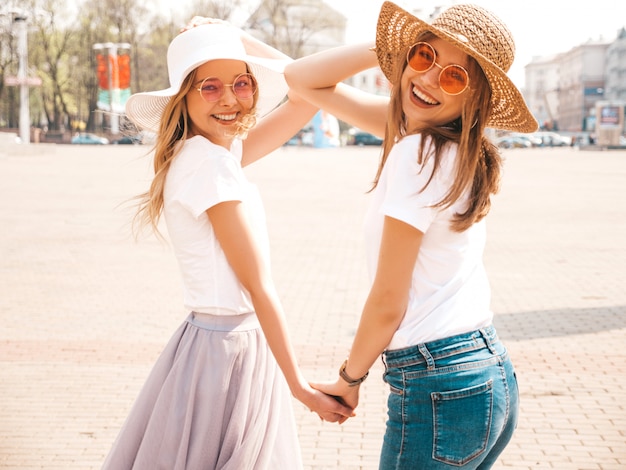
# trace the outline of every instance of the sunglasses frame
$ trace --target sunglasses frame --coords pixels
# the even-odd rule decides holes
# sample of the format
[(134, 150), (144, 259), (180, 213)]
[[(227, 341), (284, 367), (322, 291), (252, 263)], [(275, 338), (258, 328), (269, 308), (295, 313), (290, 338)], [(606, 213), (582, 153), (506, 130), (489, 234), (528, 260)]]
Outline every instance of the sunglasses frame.
[[(210, 76), (205, 78), (200, 81), (200, 86), (196, 89), (199, 93), (201, 97), (205, 102), (209, 103), (213, 103), (219, 101), (224, 95), (226, 87), (231, 87), (233, 93), (237, 99), (252, 99), (257, 92), (258, 88), (258, 83), (254, 75), (248, 72), (237, 75), (231, 84), (226, 84), (222, 82), (218, 77)], [(210, 79), (215, 79), (219, 80), (222, 85), (222, 90), (220, 95), (214, 100), (210, 101), (206, 99), (202, 91), (203, 86), (205, 82)], [(234, 86), (237, 82), (242, 76), (246, 76), (250, 77), (253, 84), (253, 91), (250, 97), (243, 98), (238, 96), (235, 90)]]
[[(410, 68), (417, 73), (425, 73), (431, 70), (435, 66), (441, 69), (438, 78), (439, 88), (448, 95), (452, 96), (456, 96), (466, 91), (469, 87), (470, 78), (469, 73), (465, 67), (457, 64), (451, 64), (444, 66), (442, 66), (436, 62), (437, 54), (433, 46), (427, 42), (423, 41), (420, 41), (410, 46), (407, 52), (407, 63)], [(442, 87), (441, 78), (445, 70), (452, 67), (462, 69), (466, 77), (466, 83), (464, 88), (460, 92), (453, 93), (446, 91), (444, 87)], [(414, 69), (411, 65), (411, 59), (415, 54), (411, 55), (411, 53), (418, 45), (426, 45), (432, 52), (433, 56), (433, 60), (430, 66), (426, 69), (421, 71)]]

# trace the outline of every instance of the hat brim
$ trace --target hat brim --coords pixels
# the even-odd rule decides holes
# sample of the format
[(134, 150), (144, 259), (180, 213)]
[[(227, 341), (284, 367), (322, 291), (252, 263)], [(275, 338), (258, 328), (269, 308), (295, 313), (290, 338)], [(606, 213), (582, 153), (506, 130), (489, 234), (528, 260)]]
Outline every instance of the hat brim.
[(476, 60), (486, 76), (491, 89), (491, 111), (486, 127), (527, 133), (536, 131), (538, 127), (537, 121), (529, 110), (521, 93), (505, 72), (497, 65), (479, 53), (466, 42), (466, 38), (458, 38), (418, 18), (391, 2), (383, 2), (378, 19), (376, 38), (376, 52), (381, 69), (389, 81), (394, 81), (395, 67), (403, 64), (402, 57), (422, 33), (429, 32), (451, 43)]
[[(258, 84), (258, 98), (256, 107), (258, 115), (262, 116), (273, 110), (283, 99), (286, 95), (288, 88), (283, 72), (285, 66), (287, 62), (283, 60), (268, 59), (248, 55), (236, 57), (236, 60), (242, 60), (248, 65)], [(162, 114), (171, 97), (178, 93), (179, 87), (175, 86), (166, 89), (148, 92), (142, 92), (131, 95), (126, 103), (125, 109), (127, 117), (140, 128), (149, 131), (158, 132)], [(203, 59), (191, 67), (192, 70), (203, 63), (209, 62)], [(221, 57), (213, 57), (209, 60), (215, 60)], [(232, 57), (222, 57), (228, 59)]]

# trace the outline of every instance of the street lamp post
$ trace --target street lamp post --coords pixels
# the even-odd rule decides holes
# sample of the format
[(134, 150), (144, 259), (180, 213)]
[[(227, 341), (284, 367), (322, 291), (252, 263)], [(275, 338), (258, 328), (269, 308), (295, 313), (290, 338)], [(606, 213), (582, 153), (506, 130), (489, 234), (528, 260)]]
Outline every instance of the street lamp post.
[(8, 75), (4, 77), (4, 86), (15, 86), (20, 88), (19, 130), (19, 136), (22, 143), (26, 144), (30, 144), (30, 124), (29, 101), (29, 87), (42, 85), (42, 79), (36, 76), (31, 77), (27, 76), (28, 70), (27, 18), (27, 15), (22, 11), (18, 10), (14, 10), (7, 13), (0, 13), (0, 16), (10, 16), (13, 24), (15, 24), (17, 30), (18, 50), (17, 49), (19, 63), (17, 75)]
[(16, 25), (18, 30), (18, 45), (19, 65), (17, 77), (20, 88), (20, 100), (19, 129), (21, 142), (26, 144), (30, 143), (30, 125), (29, 102), (29, 87), (27, 83), (27, 27), (26, 23), (27, 19), (26, 14), (14, 15), (13, 21)]

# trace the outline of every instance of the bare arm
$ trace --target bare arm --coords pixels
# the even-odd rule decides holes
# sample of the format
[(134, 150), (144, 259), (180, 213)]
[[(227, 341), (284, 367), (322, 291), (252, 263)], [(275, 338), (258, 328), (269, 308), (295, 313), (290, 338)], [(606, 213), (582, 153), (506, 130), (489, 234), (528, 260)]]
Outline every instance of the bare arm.
[(352, 410), (339, 404), (336, 400), (312, 388), (305, 380), (298, 366), (295, 354), (290, 341), (284, 313), (268, 268), (261, 255), (247, 220), (242, 202), (236, 201), (219, 203), (206, 211), (228, 261), (242, 284), (250, 293), (253, 304), (269, 346), (286, 379), (292, 393), (297, 399), (328, 421), (342, 422), (352, 415)]
[(258, 121), (257, 125), (249, 132), (248, 136), (243, 142), (242, 166), (248, 165), (267, 155), (281, 146), (292, 137), (310, 121), (318, 110), (318, 108), (304, 100), (290, 90), (288, 94), (289, 99)]
[[(416, 262), (423, 235), (420, 231), (401, 221), (385, 216), (381, 246), (375, 278), (363, 310), (357, 332), (347, 362), (346, 373), (352, 378), (356, 379), (363, 376), (371, 367), (389, 343), (403, 318), (406, 310), (414, 266)], [(358, 387), (349, 387), (343, 379), (339, 378), (333, 383), (319, 384), (313, 385), (326, 393), (342, 397), (347, 405), (354, 408), (358, 402)]]
[[(317, 107), (304, 100), (297, 94), (290, 90), (288, 94), (288, 99), (269, 114), (260, 119), (255, 127), (251, 129), (243, 143), (242, 166), (248, 165), (267, 155), (281, 146), (292, 137), (310, 121), (318, 110)], [(245, 31), (240, 30), (240, 36), (248, 54), (260, 57), (281, 61), (282, 66), (292, 61), (290, 57), (280, 51), (257, 39)]]
[(389, 98), (372, 94), (347, 85), (341, 82), (362, 71), (378, 66), (376, 54), (370, 50), (371, 44), (359, 44), (338, 47), (317, 53), (294, 61), (288, 64), (285, 69), (285, 76), (291, 89), (311, 103), (327, 111), (340, 119), (366, 131), (382, 137), (385, 131)]

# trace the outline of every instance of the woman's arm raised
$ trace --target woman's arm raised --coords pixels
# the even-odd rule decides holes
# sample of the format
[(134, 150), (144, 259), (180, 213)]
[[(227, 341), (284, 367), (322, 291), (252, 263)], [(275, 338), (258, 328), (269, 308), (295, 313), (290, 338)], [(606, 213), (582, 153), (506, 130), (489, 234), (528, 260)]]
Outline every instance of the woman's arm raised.
[(360, 90), (341, 82), (358, 73), (378, 65), (376, 54), (371, 49), (371, 44), (358, 44), (337, 47), (298, 59), (288, 64), (285, 69), (285, 76), (290, 87), (307, 101), (327, 111), (342, 120), (363, 130), (382, 137), (385, 131), (389, 98)]

